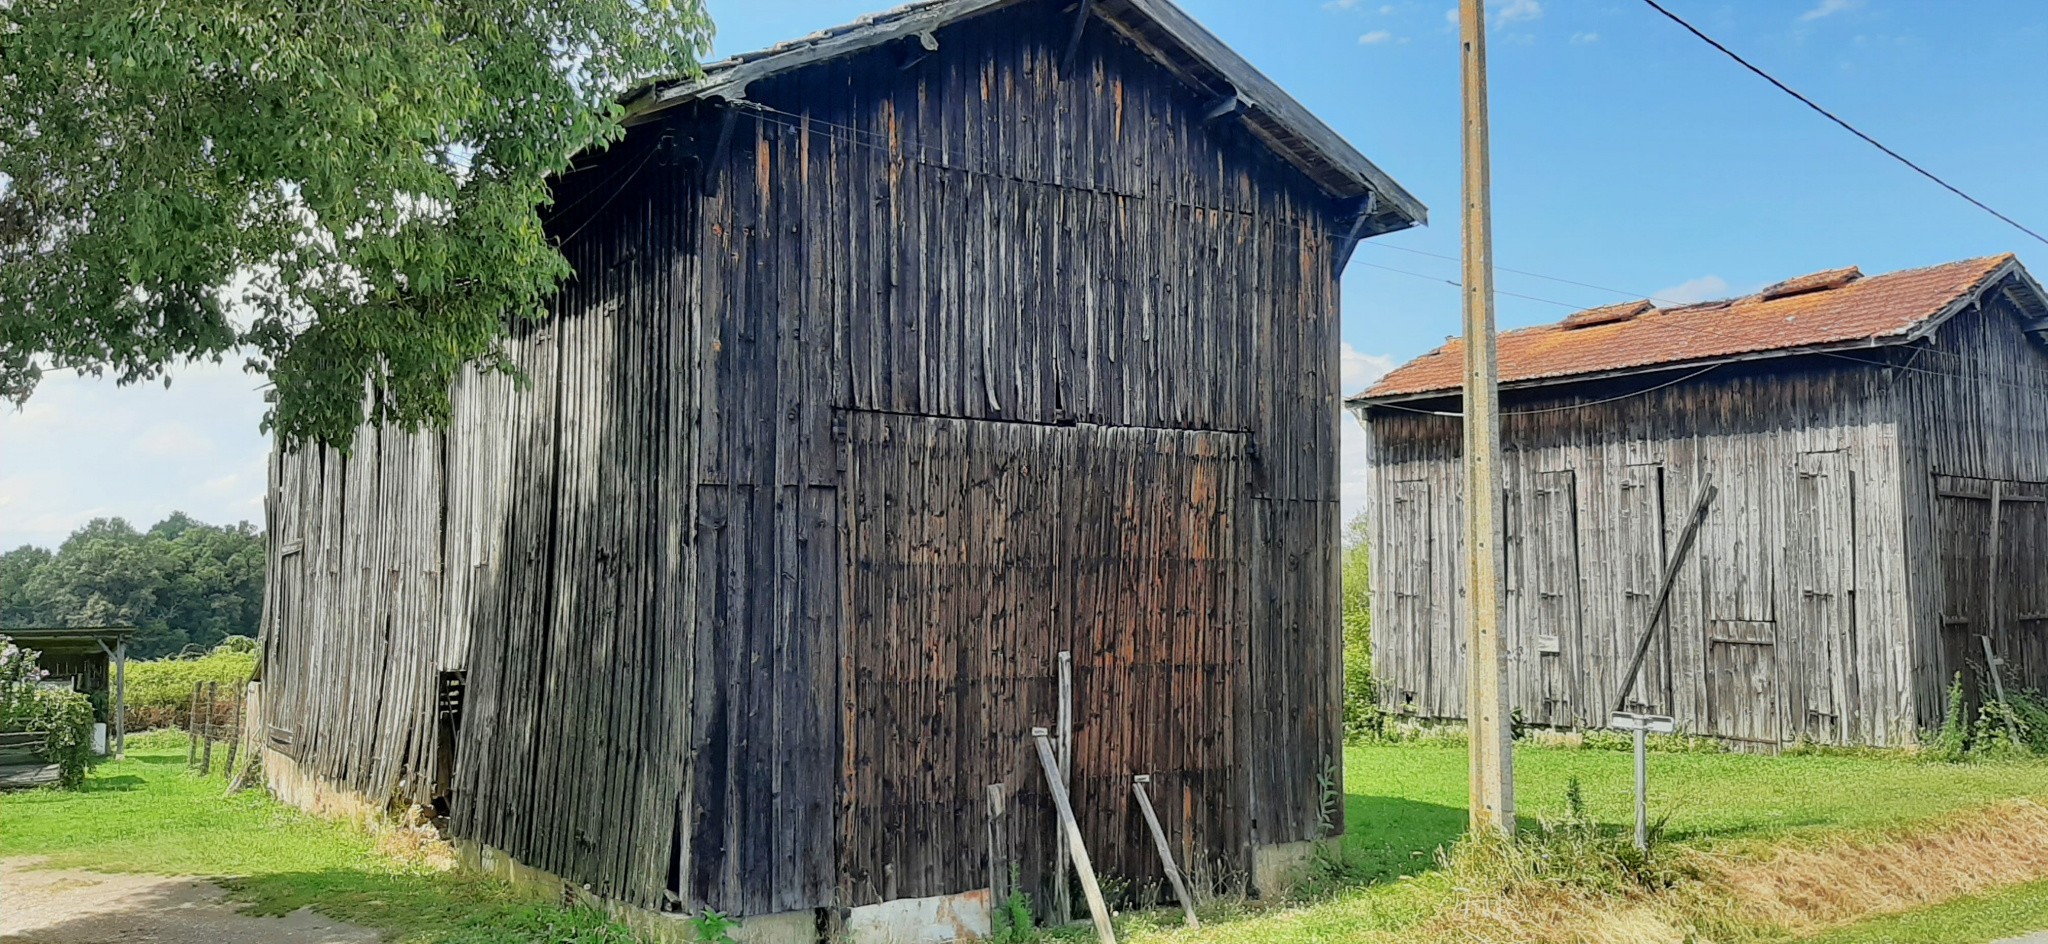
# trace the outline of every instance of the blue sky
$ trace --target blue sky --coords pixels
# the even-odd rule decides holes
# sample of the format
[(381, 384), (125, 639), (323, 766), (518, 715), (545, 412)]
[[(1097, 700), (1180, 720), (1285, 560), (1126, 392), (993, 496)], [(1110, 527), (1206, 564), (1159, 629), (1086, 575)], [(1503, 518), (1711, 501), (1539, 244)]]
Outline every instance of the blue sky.
[[(2048, 267), (2048, 249), (1912, 174), (1720, 56), (1636, 0), (1493, 0), (1491, 45), (1497, 264), (1658, 297), (1701, 298), (1740, 293), (1795, 274), (1851, 263), (1875, 272), (2007, 251)], [(2048, 6), (2029, 0), (1666, 0), (1669, 7), (1867, 131), (2037, 230), (2048, 226), (2048, 188), (2042, 181)], [(1366, 243), (1346, 276), (1343, 318), (1348, 385), (1433, 347), (1458, 330), (1457, 262), (1458, 241), (1459, 93), (1452, 0), (1181, 0), (1189, 11), (1432, 207), (1435, 225)], [(49, 382), (25, 412), (0, 411), (0, 547), (53, 542), (94, 514), (122, 514), (145, 523), (177, 508), (214, 521), (261, 520), (262, 449), (256, 381), (216, 367), (182, 375), (169, 391), (74, 379)], [(711, 0), (720, 54), (764, 46), (881, 9), (892, 0)], [(1498, 288), (1580, 307), (1622, 300), (1619, 295), (1502, 272)], [(1555, 320), (1568, 308), (1504, 295), (1498, 306), (1503, 328)], [(1346, 509), (1359, 507), (1360, 438), (1346, 439)]]

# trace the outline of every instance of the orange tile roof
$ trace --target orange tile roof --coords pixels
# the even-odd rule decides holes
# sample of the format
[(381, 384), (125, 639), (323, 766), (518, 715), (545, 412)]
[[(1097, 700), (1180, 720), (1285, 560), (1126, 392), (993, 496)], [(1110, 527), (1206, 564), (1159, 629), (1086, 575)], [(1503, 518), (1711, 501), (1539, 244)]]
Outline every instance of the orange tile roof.
[[(1852, 269), (1830, 270), (1782, 282), (1756, 294), (1741, 298), (1660, 309), (1645, 301), (1602, 307), (1575, 314), (1558, 323), (1504, 332), (1497, 337), (1500, 377), (1502, 384), (1681, 364), (1740, 355), (1902, 336), (1976, 292), (2015, 257), (2007, 254), (1867, 277)], [(1453, 389), (1463, 384), (1463, 339), (1451, 339), (1443, 346), (1396, 369), (1353, 400), (1371, 400)]]

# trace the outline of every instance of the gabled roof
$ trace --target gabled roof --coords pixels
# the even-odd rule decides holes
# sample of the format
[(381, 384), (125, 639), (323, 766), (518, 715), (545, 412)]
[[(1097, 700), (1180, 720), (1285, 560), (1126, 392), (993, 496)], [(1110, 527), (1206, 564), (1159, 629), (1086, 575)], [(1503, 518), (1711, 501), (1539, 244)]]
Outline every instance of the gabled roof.
[[(1788, 280), (1741, 298), (1661, 308), (1646, 300), (1584, 311), (1552, 324), (1499, 334), (1497, 350), (1502, 385), (1529, 385), (1763, 356), (1782, 356), (1849, 347), (1871, 347), (1917, 340), (2010, 276), (2018, 275), (2039, 299), (2040, 290), (2013, 255), (2008, 254), (1866, 277), (1854, 268), (1830, 270)], [(1454, 391), (1463, 383), (1463, 340), (1456, 339), (1394, 370), (1349, 403), (1361, 405)]]
[[(1299, 103), (1168, 0), (1080, 0), (1080, 11), (1110, 28), (1201, 94), (1229, 108), (1227, 120), (1242, 122), (1261, 141), (1337, 199), (1371, 199), (1372, 210), (1360, 236), (1403, 229), (1426, 221), (1426, 207)], [(689, 102), (708, 99), (743, 100), (749, 83), (803, 67), (869, 50), (897, 40), (920, 41), (936, 49), (934, 31), (1014, 4), (1055, 0), (919, 0), (886, 12), (864, 16), (853, 23), (704, 66), (701, 78), (649, 88), (627, 98), (629, 120)]]

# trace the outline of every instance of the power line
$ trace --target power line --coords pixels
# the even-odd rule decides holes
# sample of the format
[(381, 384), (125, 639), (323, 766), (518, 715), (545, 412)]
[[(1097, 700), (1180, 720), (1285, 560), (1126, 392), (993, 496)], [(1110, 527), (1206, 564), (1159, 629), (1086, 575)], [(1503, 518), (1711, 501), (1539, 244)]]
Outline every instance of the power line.
[(1926, 178), (2036, 240), (2048, 245), (2048, 238), (1974, 197), (1862, 131), (1752, 63), (1663, 6), (1656, 0), (1643, 0), (1647, 5), (1742, 66), (1847, 131)]
[[(1538, 415), (1576, 410), (1627, 400), (1683, 383), (1725, 366), (1726, 362), (1712, 364), (1668, 381), (1637, 391), (1596, 400), (1542, 408), (1502, 411), (1502, 416), (1519, 416)], [(1394, 403), (1373, 404), (1374, 406), (1438, 416), (1463, 417), (1462, 411), (1433, 410), (1406, 406)]]
[[(739, 103), (754, 114), (756, 121), (795, 133), (813, 135), (937, 169), (1070, 192), (1154, 202), (1190, 210), (1231, 215), (1292, 230), (1299, 228), (1303, 220), (1266, 221), (1250, 208), (1222, 208), (1171, 198), (1043, 179), (996, 166), (985, 156), (977, 159), (973, 153), (907, 136), (893, 139), (882, 133), (816, 118), (752, 102)], [(2039, 390), (2038, 386), (2020, 384), (1993, 377), (1938, 370), (1867, 359), (1833, 351), (1817, 351), (1812, 353), (1865, 365), (1889, 367), (1935, 376), (1995, 383), (2020, 389)], [(1718, 331), (1673, 318), (1645, 318), (1636, 323), (1767, 347), (1774, 343), (1767, 337)], [(1689, 304), (1650, 295), (1524, 270), (1497, 267), (1503, 271), (1674, 306)], [(1461, 281), (1353, 259), (1355, 263), (1463, 290)], [(1494, 293), (1577, 311), (1596, 307), (1496, 289)], [(1372, 246), (1455, 261), (1454, 257), (1416, 249), (1366, 242)], [(1313, 227), (1305, 231), (1335, 240), (1343, 235)], [(1588, 403), (1535, 411), (1546, 412), (1596, 405)], [(1954, 353), (1955, 360), (1978, 365), (1978, 360)]]

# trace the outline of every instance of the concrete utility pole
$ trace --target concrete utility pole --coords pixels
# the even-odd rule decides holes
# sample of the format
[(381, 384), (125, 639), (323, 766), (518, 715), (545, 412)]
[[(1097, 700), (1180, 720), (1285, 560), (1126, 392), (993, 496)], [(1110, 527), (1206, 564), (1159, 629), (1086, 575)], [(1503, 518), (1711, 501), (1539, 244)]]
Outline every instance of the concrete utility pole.
[(1502, 620), (1501, 480), (1498, 465), (1500, 443), (1490, 202), (1490, 150), (1487, 97), (1484, 0), (1460, 0), (1460, 18), (1464, 121), (1463, 268), (1466, 372), (1464, 386), (1465, 531), (1469, 677), (1467, 713), (1470, 730), (1470, 825), (1472, 830), (1512, 833), (1515, 819), (1510, 718), (1505, 700), (1506, 670)]

